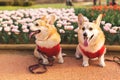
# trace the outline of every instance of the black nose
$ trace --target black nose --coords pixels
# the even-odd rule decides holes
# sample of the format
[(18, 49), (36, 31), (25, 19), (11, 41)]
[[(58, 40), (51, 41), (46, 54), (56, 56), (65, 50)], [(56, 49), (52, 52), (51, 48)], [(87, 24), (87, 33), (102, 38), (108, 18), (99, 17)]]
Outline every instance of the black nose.
[(87, 37), (87, 33), (86, 32), (82, 35), (85, 37)]
[(42, 32), (40, 31), (42, 30), (38, 30), (38, 33)]

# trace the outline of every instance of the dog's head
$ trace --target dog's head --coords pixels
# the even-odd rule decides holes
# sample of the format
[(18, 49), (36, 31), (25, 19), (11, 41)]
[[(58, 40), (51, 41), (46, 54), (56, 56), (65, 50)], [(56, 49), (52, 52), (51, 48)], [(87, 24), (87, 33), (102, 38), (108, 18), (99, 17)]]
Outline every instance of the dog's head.
[(81, 14), (79, 14), (78, 17), (78, 24), (79, 28), (78, 33), (78, 37), (79, 43), (83, 44), (86, 48), (90, 43), (95, 41), (95, 40), (99, 35), (102, 31), (100, 27), (100, 23), (102, 18), (102, 14), (100, 14), (96, 20), (97, 21), (91, 22), (86, 22), (84, 19), (83, 15)]
[(56, 31), (56, 28), (54, 27), (54, 23), (56, 19), (56, 16), (51, 14), (52, 15), (47, 16), (43, 16), (41, 19), (37, 20), (34, 22), (34, 26), (31, 26), (30, 28), (31, 32), (29, 36), (30, 38), (34, 35), (37, 40), (46, 40), (50, 35)]

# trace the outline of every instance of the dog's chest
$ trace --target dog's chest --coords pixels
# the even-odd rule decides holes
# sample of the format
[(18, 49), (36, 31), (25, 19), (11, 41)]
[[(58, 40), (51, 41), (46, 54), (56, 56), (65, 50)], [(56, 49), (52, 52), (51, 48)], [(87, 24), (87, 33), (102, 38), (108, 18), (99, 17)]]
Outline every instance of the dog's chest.
[(51, 48), (41, 47), (42, 46), (37, 46), (38, 51), (44, 54), (49, 57), (56, 56), (59, 54), (60, 50), (60, 44), (57, 44), (57, 45)]
[(84, 49), (79, 45), (79, 47), (83, 54), (89, 58), (94, 58), (99, 57), (104, 53), (105, 47), (106, 46), (102, 46), (100, 49), (93, 53), (91, 52), (89, 52)]

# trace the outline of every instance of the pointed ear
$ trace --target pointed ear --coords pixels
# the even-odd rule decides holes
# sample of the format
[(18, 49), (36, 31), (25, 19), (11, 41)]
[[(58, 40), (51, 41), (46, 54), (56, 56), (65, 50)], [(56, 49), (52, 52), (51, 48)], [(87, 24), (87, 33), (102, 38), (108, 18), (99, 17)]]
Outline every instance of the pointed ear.
[(82, 14), (78, 14), (78, 25), (82, 25), (84, 21), (84, 18)]
[(45, 15), (40, 19), (42, 20), (46, 20), (46, 15)]
[(95, 22), (97, 25), (100, 25), (101, 19), (102, 21), (102, 16), (104, 15), (100, 14), (97, 18)]
[(57, 18), (56, 19), (56, 15), (52, 14), (48, 17), (48, 24), (53, 25)]

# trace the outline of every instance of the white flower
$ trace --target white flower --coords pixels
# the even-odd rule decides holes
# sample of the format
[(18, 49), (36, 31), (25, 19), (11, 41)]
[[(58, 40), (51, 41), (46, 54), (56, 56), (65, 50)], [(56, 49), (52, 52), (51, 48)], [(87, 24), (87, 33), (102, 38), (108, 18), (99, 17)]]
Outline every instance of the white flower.
[(79, 27), (73, 30), (76, 32), (77, 33), (79, 29)]
[(27, 29), (27, 27), (28, 26), (24, 25), (23, 24), (22, 29)]
[(109, 32), (112, 33), (117, 33), (117, 31), (113, 29), (110, 29)]
[(119, 27), (115, 26), (113, 27), (112, 28), (112, 29), (117, 31), (118, 29), (119, 31)]
[(0, 27), (0, 31), (2, 31), (3, 27)]
[(11, 32), (8, 32), (8, 35), (11, 35)]
[(12, 29), (11, 28), (7, 26), (8, 27), (4, 27), (4, 31), (8, 32)]
[(20, 27), (16, 26), (13, 25), (12, 28), (14, 29), (18, 29)]
[(33, 24), (35, 23), (29, 23), (28, 26), (30, 26), (30, 27), (35, 25)]
[(78, 35), (76, 34), (73, 36), (78, 37)]
[(84, 17), (85, 22), (89, 22), (89, 19), (88, 18), (84, 16), (83, 19)]
[(58, 19), (57, 24), (62, 24), (62, 22), (63, 21), (59, 20)]
[(56, 24), (58, 28), (59, 27), (62, 27), (62, 24), (58, 23), (60, 24)]
[(105, 25), (105, 21), (101, 21), (101, 24), (104, 25)]
[(4, 19), (0, 18), (0, 22), (4, 21), (2, 20)]
[(23, 29), (23, 32), (27, 33), (28, 31), (29, 33), (29, 29)]
[(19, 34), (21, 32), (17, 29), (12, 29), (11, 31), (15, 33), (15, 34)]
[(67, 30), (73, 30), (74, 27), (72, 26), (64, 26), (64, 29)]
[(60, 29), (59, 31), (60, 33), (64, 33), (66, 32), (62, 29)]

